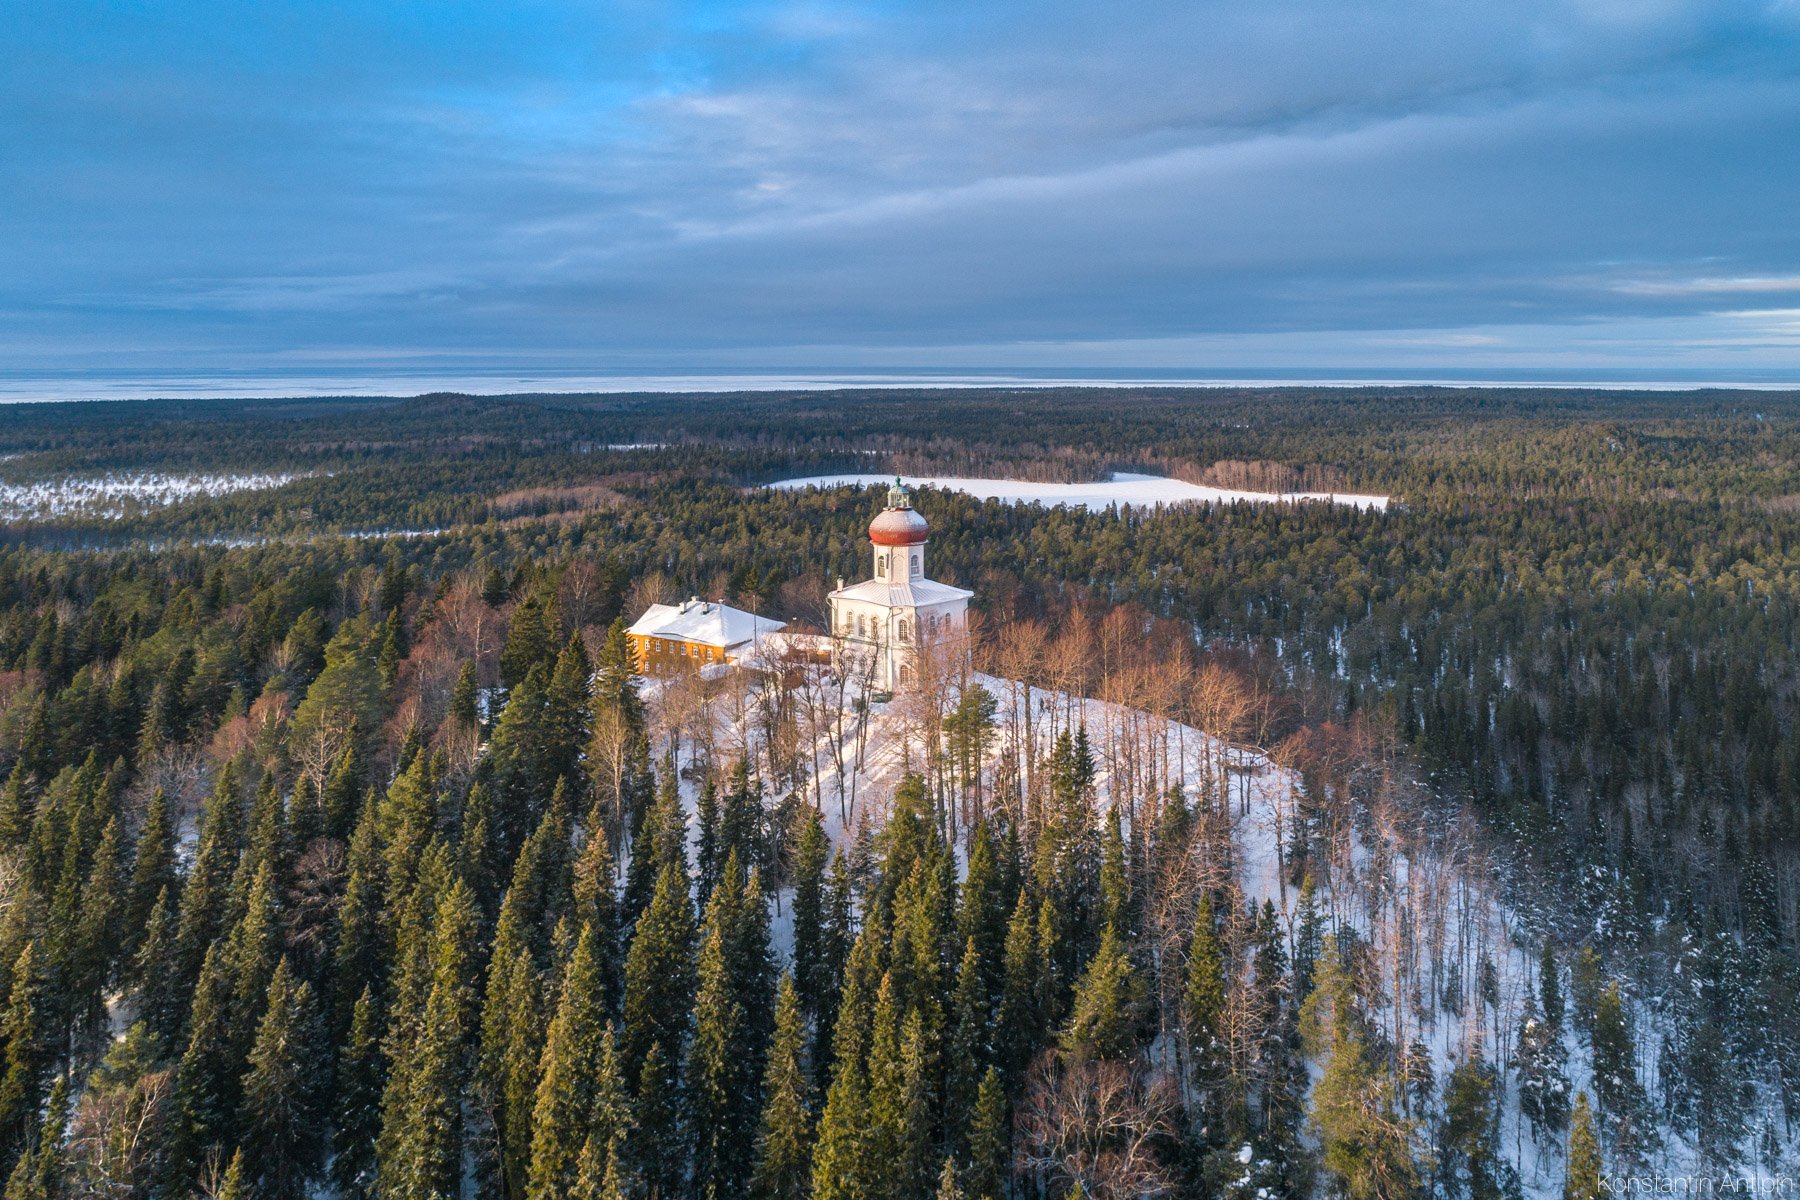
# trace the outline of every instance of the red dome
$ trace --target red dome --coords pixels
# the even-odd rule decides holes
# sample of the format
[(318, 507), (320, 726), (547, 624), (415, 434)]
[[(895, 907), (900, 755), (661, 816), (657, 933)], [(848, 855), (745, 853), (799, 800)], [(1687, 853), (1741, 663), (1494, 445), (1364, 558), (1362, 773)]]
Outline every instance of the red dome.
[(923, 544), (928, 539), (929, 527), (924, 517), (911, 507), (889, 507), (882, 512), (870, 523), (869, 536), (872, 543), (885, 546), (907, 546)]

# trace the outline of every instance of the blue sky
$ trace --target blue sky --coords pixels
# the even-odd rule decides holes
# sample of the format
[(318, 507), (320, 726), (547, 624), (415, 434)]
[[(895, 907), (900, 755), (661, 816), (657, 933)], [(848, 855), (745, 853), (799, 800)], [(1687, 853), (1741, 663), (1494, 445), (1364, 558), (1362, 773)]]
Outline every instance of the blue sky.
[(1674, 0), (1517, 0), (1490, 6), (1417, 0), (977, 4), (475, 3), (21, 0), (0, 10), (0, 364), (24, 372), (277, 368), (289, 371), (541, 369), (586, 372), (875, 370), (1660, 370), (1735, 375), (1800, 368), (1800, 1), (1689, 4)]

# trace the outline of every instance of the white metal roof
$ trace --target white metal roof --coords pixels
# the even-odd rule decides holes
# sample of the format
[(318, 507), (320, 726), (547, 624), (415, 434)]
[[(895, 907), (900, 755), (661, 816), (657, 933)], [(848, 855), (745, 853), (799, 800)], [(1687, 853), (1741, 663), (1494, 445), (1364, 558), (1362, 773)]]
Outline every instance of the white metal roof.
[(627, 630), (629, 634), (678, 640), (726, 649), (737, 647), (783, 628), (786, 624), (723, 604), (695, 599), (676, 605), (654, 604)]
[(874, 578), (831, 592), (831, 598), (861, 601), (891, 607), (922, 607), (969, 599), (974, 594), (970, 591), (927, 579), (917, 579), (907, 583), (892, 583), (880, 578)]

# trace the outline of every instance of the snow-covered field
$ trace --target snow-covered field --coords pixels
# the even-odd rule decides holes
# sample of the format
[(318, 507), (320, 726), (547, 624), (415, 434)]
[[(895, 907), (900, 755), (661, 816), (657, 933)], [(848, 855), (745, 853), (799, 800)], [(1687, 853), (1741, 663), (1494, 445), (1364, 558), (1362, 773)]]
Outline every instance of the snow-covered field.
[(0, 481), (0, 520), (17, 521), (76, 516), (115, 520), (149, 509), (165, 506), (200, 497), (213, 497), (240, 491), (269, 489), (281, 486), (303, 476), (289, 473), (208, 474), (168, 474), (144, 472), (45, 480), (16, 484)]
[[(1159, 476), (1115, 472), (1108, 480), (1079, 484), (936, 476), (902, 476), (908, 486), (926, 486), (962, 492), (981, 499), (1102, 510), (1112, 507), (1151, 508), (1159, 505), (1216, 504), (1243, 501), (1262, 503), (1314, 500), (1342, 504), (1362, 509), (1385, 510), (1389, 497), (1379, 495), (1312, 493), (1269, 493), (1210, 487)], [(847, 473), (781, 480), (767, 486), (780, 489), (825, 488), (890, 484), (892, 475)]]

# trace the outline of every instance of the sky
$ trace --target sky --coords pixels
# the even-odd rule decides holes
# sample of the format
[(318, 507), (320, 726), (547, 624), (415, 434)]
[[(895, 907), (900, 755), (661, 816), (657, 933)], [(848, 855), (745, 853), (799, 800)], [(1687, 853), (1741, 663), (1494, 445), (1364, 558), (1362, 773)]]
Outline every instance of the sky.
[(611, 3), (342, 0), (20, 0), (0, 8), (0, 372), (11, 378), (96, 379), (262, 371), (288, 376), (553, 374), (1437, 372), (1452, 376), (1800, 378), (1800, 0), (1700, 4), (1671, 0), (1269, 0), (1102, 3)]

